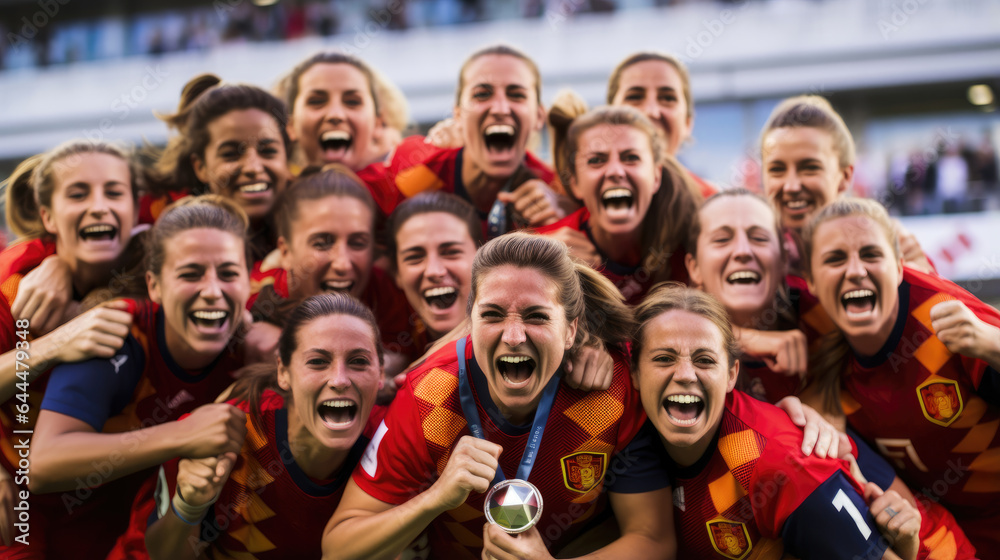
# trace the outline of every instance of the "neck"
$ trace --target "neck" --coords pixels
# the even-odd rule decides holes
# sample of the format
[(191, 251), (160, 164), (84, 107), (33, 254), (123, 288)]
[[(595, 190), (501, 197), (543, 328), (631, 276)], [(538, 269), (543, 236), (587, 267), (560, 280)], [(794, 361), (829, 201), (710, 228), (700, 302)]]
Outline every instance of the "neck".
[(489, 390), (489, 396), (503, 417), (510, 423), (516, 426), (523, 426), (533, 421), (537, 409), (541, 394), (537, 397), (526, 407), (510, 407), (504, 404), (496, 395), (493, 388), (487, 383)]
[(168, 351), (170, 355), (178, 365), (186, 370), (200, 370), (211, 364), (218, 355), (218, 354), (208, 356), (196, 352), (178, 335), (173, 330), (169, 325), (164, 325), (165, 331), (164, 337)]
[(481, 212), (488, 212), (491, 208), (506, 180), (489, 177), (466, 155), (462, 159), (462, 168), (461, 173), (462, 181), (473, 205)]
[[(758, 310), (739, 310), (727, 309), (733, 324), (742, 328), (748, 328), (762, 331), (775, 330), (779, 310), (775, 304), (778, 301), (776, 297), (772, 296)], [(765, 320), (764, 318), (769, 310), (775, 312), (774, 316), (769, 320)]]
[(594, 240), (601, 252), (614, 262), (626, 265), (638, 264), (642, 257), (641, 243), (642, 235), (640, 228), (626, 233), (607, 233), (598, 226), (591, 222), (591, 230)]
[(288, 416), (288, 436), (289, 448), (295, 462), (306, 475), (315, 480), (322, 480), (331, 478), (338, 473), (345, 463), (349, 450), (332, 449), (323, 445), (312, 436), (304, 426), (293, 426), (293, 417), (297, 418), (293, 409), (289, 408), (287, 412)]
[(695, 464), (704, 456), (719, 430), (721, 426), (721, 415), (719, 420), (714, 427), (699, 440), (689, 446), (674, 446), (665, 438), (661, 435), (661, 442), (668, 454), (676, 463), (682, 467), (689, 467)]
[(894, 306), (888, 314), (884, 323), (875, 334), (871, 335), (851, 336), (845, 335), (846, 340), (856, 354), (865, 357), (870, 357), (876, 354), (884, 347), (892, 333), (895, 326), (900, 304), (898, 298), (897, 299)]
[(70, 270), (74, 292), (82, 296), (103, 285), (107, 285), (113, 265), (110, 266), (106, 263), (98, 264), (84, 263), (71, 256), (67, 256), (65, 252), (57, 252), (58, 257), (66, 263)]

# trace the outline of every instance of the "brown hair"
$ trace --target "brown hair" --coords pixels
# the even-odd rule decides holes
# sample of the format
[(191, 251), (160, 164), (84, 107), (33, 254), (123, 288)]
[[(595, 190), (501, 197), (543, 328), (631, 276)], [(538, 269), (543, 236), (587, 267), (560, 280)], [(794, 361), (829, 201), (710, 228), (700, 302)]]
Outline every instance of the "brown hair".
[(252, 263), (249, 254), (249, 249), (246, 239), (249, 220), (242, 208), (234, 201), (221, 195), (208, 194), (200, 196), (187, 197), (172, 204), (167, 208), (152, 227), (146, 239), (146, 270), (158, 276), (162, 269), (166, 256), (166, 243), (182, 232), (197, 228), (210, 228), (229, 233), (243, 241), (245, 255), (248, 268)]
[(550, 237), (520, 232), (513, 232), (498, 237), (486, 243), (478, 252), (473, 262), (470, 294), (467, 311), (470, 316), (478, 294), (478, 288), (482, 278), (496, 268), (510, 266), (536, 270), (552, 280), (558, 291), (559, 303), (564, 307), (567, 322), (580, 319), (573, 348), (583, 344), (603, 343), (606, 348), (619, 347), (631, 339), (634, 328), (632, 312), (624, 302), (621, 294), (611, 281), (585, 263), (571, 258), (565, 244)]
[(51, 208), (53, 195), (56, 188), (56, 171), (77, 165), (81, 155), (95, 153), (107, 154), (121, 159), (129, 167), (131, 194), (134, 205), (138, 206), (139, 181), (136, 164), (129, 151), (110, 143), (79, 139), (66, 142), (42, 154), (32, 156), (20, 163), (6, 182), (6, 218), (10, 228), (18, 237), (40, 237), (48, 235), (43, 225), (39, 211), (40, 207)]
[(396, 85), (380, 72), (372, 70), (374, 78), (377, 106), (381, 108), (381, 115), (386, 126), (402, 133), (410, 126), (410, 114), (408, 101), (403, 93)]
[(457, 108), (461, 103), (461, 98), (465, 85), (465, 72), (470, 65), (476, 60), (484, 56), (495, 55), (510, 56), (519, 59), (527, 66), (535, 81), (536, 102), (541, 105), (541, 77), (537, 66), (533, 60), (521, 51), (513, 47), (502, 44), (497, 44), (479, 49), (469, 56), (463, 63), (460, 69), (458, 85), (455, 104)]
[(684, 64), (674, 56), (655, 52), (639, 52), (629, 56), (615, 67), (609, 79), (606, 100), (608, 104), (612, 104), (621, 86), (621, 76), (627, 68), (635, 64), (648, 61), (659, 61), (673, 66), (682, 80), (682, 93), (687, 106), (686, 117), (693, 118), (694, 106), (691, 93), (689, 72)]
[(358, 58), (348, 54), (336, 52), (321, 52), (313, 55), (299, 63), (282, 79), (280, 84), (276, 89), (285, 93), (285, 101), (291, 114), (294, 110), (295, 103), (300, 93), (300, 80), (302, 75), (316, 64), (345, 64), (353, 66), (363, 74), (367, 82), (371, 98), (373, 102), (374, 112), (376, 116), (380, 115), (380, 104), (376, 89), (376, 80), (373, 70), (365, 62)]
[(635, 371), (644, 343), (644, 332), (648, 323), (660, 315), (673, 310), (681, 310), (696, 314), (706, 318), (716, 326), (722, 336), (723, 347), (728, 359), (728, 366), (732, 367), (739, 354), (739, 347), (726, 310), (714, 297), (702, 291), (686, 287), (674, 281), (655, 285), (635, 309), (635, 318), (637, 325), (637, 332), (632, 347), (633, 368)]
[[(567, 91), (559, 94), (549, 110), (548, 118), (552, 136), (555, 167), (563, 184), (569, 185), (570, 178), (576, 175), (575, 164), (581, 135), (589, 129), (603, 124), (630, 126), (648, 135), (655, 165), (662, 167), (660, 188), (652, 197), (649, 210), (642, 224), (642, 253), (646, 255), (643, 265), (647, 272), (665, 279), (670, 273), (670, 256), (687, 245), (687, 236), (701, 200), (701, 194), (689, 175), (673, 157), (666, 153), (664, 140), (658, 128), (636, 109), (625, 106), (603, 106), (587, 112), (585, 103), (575, 93)], [(572, 196), (571, 188), (566, 191)]]
[(204, 191), (194, 169), (192, 157), (204, 158), (205, 151), (211, 140), (208, 126), (217, 119), (235, 110), (257, 109), (271, 116), (279, 129), (286, 153), (290, 155), (291, 143), (287, 130), (288, 114), (284, 103), (266, 91), (255, 86), (243, 84), (226, 84), (217, 76), (210, 74), (202, 74), (191, 79), (184, 87), (176, 113), (157, 116), (181, 133), (169, 140), (165, 149), (158, 156), (152, 175), (151, 188), (157, 195), (169, 190), (188, 189), (199, 194)]
[[(897, 234), (888, 213), (882, 205), (873, 200), (853, 197), (837, 199), (821, 209), (809, 222), (803, 231), (804, 254), (802, 260), (803, 272), (807, 279), (812, 277), (811, 261), (817, 232), (823, 223), (838, 218), (856, 216), (868, 218), (881, 228), (892, 249), (896, 259), (902, 258)], [(814, 382), (828, 412), (840, 412), (839, 390), (841, 377), (846, 371), (847, 358), (850, 347), (840, 328), (836, 328), (823, 337), (819, 350), (810, 357), (810, 371), (814, 373)]]
[(852, 137), (842, 118), (825, 98), (815, 95), (801, 95), (783, 100), (772, 112), (763, 128), (760, 140), (762, 149), (769, 133), (773, 130), (781, 128), (807, 127), (820, 129), (828, 133), (833, 141), (833, 148), (837, 152), (839, 165), (843, 170), (855, 163), (855, 145)]
[(278, 233), (287, 241), (291, 240), (292, 225), (298, 217), (300, 205), (305, 201), (319, 200), (332, 196), (352, 197), (360, 201), (372, 212), (372, 227), (374, 232), (374, 220), (377, 215), (376, 205), (368, 189), (357, 175), (342, 164), (329, 164), (318, 170), (309, 167), (280, 194), (275, 205), (275, 217)]
[(749, 197), (757, 200), (767, 207), (774, 218), (772, 225), (780, 247), (782, 260), (787, 260), (785, 245), (781, 242), (782, 228), (779, 215), (774, 211), (774, 207), (761, 195), (743, 187), (737, 187), (716, 192), (703, 202), (696, 215), (698, 219), (692, 220), (687, 242), (687, 251), (693, 257), (697, 257), (697, 243), (701, 233), (700, 215), (713, 202), (722, 198)]
[(474, 207), (467, 201), (453, 194), (441, 191), (429, 191), (405, 200), (399, 204), (390, 216), (387, 223), (387, 249), (386, 253), (389, 258), (389, 265), (393, 271), (398, 270), (397, 255), (398, 247), (397, 236), (400, 229), (412, 218), (418, 215), (439, 212), (450, 214), (462, 221), (466, 226), (470, 237), (477, 248), (483, 243), (483, 235), (481, 221)]
[[(292, 355), (299, 345), (298, 335), (307, 325), (320, 318), (335, 315), (345, 315), (358, 318), (367, 323), (372, 330), (374, 345), (380, 367), (384, 365), (383, 347), (377, 322), (371, 310), (349, 294), (335, 293), (312, 296), (302, 301), (291, 313), (279, 336), (277, 348), (280, 360), (287, 368), (291, 363)], [(261, 426), (260, 403), (263, 393), (270, 388), (288, 401), (292, 395), (280, 388), (277, 382), (277, 362), (266, 363), (245, 367), (238, 375), (229, 398), (248, 402), (251, 420), (255, 426)]]

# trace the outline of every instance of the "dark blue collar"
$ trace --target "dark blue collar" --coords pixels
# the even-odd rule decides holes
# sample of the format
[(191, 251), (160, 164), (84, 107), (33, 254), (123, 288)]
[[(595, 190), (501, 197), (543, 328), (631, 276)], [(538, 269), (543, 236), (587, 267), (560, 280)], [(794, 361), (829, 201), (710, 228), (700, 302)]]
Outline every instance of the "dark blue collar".
[(624, 277), (631, 276), (640, 268), (641, 264), (631, 265), (626, 265), (613, 261), (604, 253), (595, 240), (588, 220), (581, 221), (581, 229), (590, 241), (601, 258), (602, 262), (602, 266), (613, 274)]
[(288, 432), (287, 409), (283, 408), (276, 411), (274, 419), (276, 446), (281, 461), (294, 482), (302, 491), (311, 496), (318, 497), (329, 496), (345, 485), (367, 446), (367, 438), (360, 436), (353, 446), (334, 480), (327, 484), (318, 484), (301, 470), (295, 461), (289, 445)]

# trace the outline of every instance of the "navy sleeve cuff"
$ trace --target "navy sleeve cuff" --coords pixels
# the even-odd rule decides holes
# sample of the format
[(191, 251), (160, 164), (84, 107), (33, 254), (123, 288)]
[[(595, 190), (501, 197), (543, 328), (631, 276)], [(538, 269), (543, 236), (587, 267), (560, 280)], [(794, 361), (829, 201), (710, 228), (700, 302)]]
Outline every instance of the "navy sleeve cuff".
[(608, 491), (618, 493), (642, 493), (661, 489), (670, 486), (667, 470), (654, 446), (659, 444), (655, 429), (647, 419), (630, 443), (612, 458), (605, 475), (605, 487)]

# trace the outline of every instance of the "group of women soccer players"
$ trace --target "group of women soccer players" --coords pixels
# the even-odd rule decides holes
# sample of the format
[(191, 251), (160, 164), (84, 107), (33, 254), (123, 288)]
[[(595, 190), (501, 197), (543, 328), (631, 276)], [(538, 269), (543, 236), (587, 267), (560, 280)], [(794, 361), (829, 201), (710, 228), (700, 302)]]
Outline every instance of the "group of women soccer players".
[[(827, 101), (815, 96), (790, 97), (775, 108), (760, 137), (764, 196), (740, 189), (717, 192), (674, 159), (692, 132), (694, 108), (687, 71), (675, 58), (657, 53), (634, 53), (611, 72), (605, 106), (592, 109), (570, 91), (543, 108), (539, 70), (528, 56), (508, 46), (493, 46), (473, 53), (460, 69), (453, 116), (424, 136), (405, 137), (406, 103), (398, 91), (361, 59), (321, 52), (294, 67), (273, 92), (203, 74), (185, 85), (176, 113), (162, 117), (174, 135), (163, 150), (147, 149), (143, 162), (115, 145), (74, 140), (24, 161), (6, 183), (7, 223), (19, 239), (0, 254), (0, 421), (0, 556), (7, 558), (675, 558), (991, 558), (1000, 542), (1000, 313), (939, 275), (914, 238), (877, 203), (850, 197), (854, 160), (852, 135)], [(534, 484), (543, 500), (536, 525), (516, 534), (486, 520), (486, 491), (514, 477)], [(553, 167), (529, 150), (544, 125), (550, 126)]]

